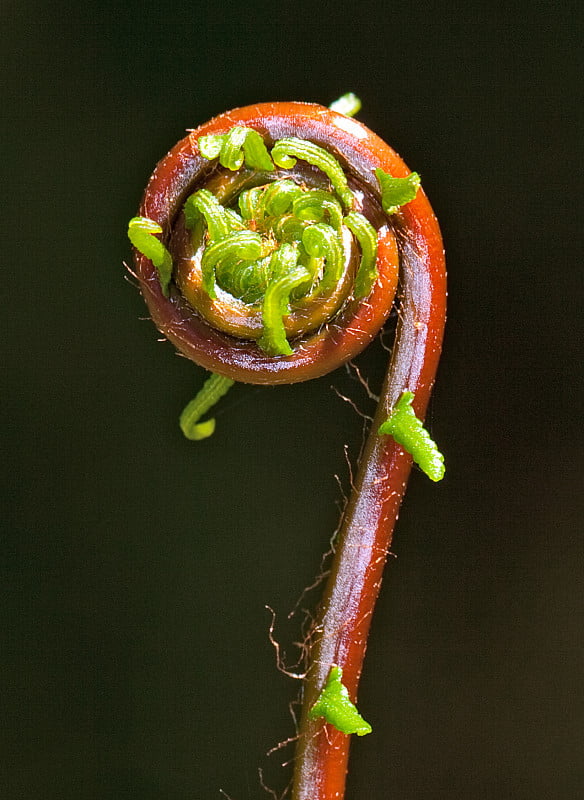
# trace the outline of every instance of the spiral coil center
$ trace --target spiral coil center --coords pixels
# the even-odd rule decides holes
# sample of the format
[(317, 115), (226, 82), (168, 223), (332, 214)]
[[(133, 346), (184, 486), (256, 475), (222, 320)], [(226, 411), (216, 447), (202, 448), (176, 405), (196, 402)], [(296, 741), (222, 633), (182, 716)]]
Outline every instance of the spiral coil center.
[(225, 113), (194, 130), (168, 153), (151, 176), (138, 216), (129, 221), (128, 233), (135, 250), (136, 274), (153, 319), (163, 334), (189, 359), (227, 378), (258, 383), (289, 383), (324, 374), (360, 352), (372, 340), (390, 313), (397, 285), (400, 253), (393, 213), (417, 194), (416, 174), (410, 174), (391, 149), (358, 122), (317, 105), (290, 103), (251, 106)]
[[(183, 296), (211, 325), (235, 337), (255, 341), (267, 355), (290, 355), (294, 349), (288, 340), (315, 331), (332, 319), (349, 298), (368, 295), (376, 276), (377, 231), (362, 214), (345, 209), (353, 205), (353, 196), (340, 165), (329, 153), (312, 143), (291, 138), (277, 141), (270, 155), (258, 133), (242, 127), (221, 136), (200, 138), (200, 151), (206, 158), (218, 158), (223, 170), (187, 198), (181, 220), (190, 241), (178, 225), (180, 245), (174, 276)], [(292, 172), (297, 160), (291, 153), (316, 167), (316, 176)], [(252, 141), (255, 151), (249, 158), (246, 143)], [(272, 157), (281, 168), (274, 168)]]

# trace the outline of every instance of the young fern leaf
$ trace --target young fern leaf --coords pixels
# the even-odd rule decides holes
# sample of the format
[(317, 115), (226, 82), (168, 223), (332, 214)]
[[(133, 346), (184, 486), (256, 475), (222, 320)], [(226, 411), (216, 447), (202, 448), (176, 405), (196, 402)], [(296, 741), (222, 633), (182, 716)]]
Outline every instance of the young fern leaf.
[(355, 116), (360, 110), (362, 105), (360, 99), (354, 93), (350, 92), (340, 97), (329, 106), (330, 109), (349, 117)]
[(211, 242), (219, 241), (227, 237), (237, 226), (234, 219), (211, 192), (205, 189), (200, 189), (189, 197), (184, 206), (185, 225), (188, 229), (192, 229), (200, 217), (204, 217)]
[(257, 344), (269, 355), (290, 355), (294, 352), (287, 339), (283, 318), (288, 309), (290, 294), (294, 289), (310, 279), (310, 273), (303, 267), (297, 263), (297, 251), (294, 245), (284, 243), (272, 256), (274, 263), (273, 272), (280, 276), (268, 285), (265, 294), (262, 309), (263, 332)]
[(405, 450), (411, 454), (414, 460), (432, 481), (438, 481), (442, 479), (445, 473), (444, 458), (422, 423), (416, 416), (411, 406), (415, 394), (409, 391), (404, 390), (388, 419), (379, 427), (378, 434), (390, 434)]
[(338, 234), (330, 225), (320, 223), (307, 227), (303, 232), (302, 243), (306, 251), (311, 257), (326, 258), (326, 267), (321, 286), (329, 286), (335, 284), (341, 276), (343, 265), (343, 253)]
[(208, 135), (199, 137), (198, 141), (199, 151), (201, 156), (206, 159), (209, 160), (219, 157), (227, 134), (219, 134), (217, 135)]
[(244, 191), (239, 195), (238, 202), (239, 210), (244, 221), (254, 220), (258, 214), (259, 205), (262, 199), (262, 196), (265, 190), (260, 187), (254, 187)]
[(153, 234), (162, 233), (162, 228), (154, 221), (145, 217), (135, 217), (130, 220), (128, 227), (128, 236), (133, 246), (141, 253), (152, 261), (157, 271), (164, 296), (168, 297), (173, 265), (171, 256), (163, 243)]
[(273, 181), (263, 192), (261, 199), (258, 205), (258, 218), (262, 219), (267, 216), (280, 216), (287, 213), (297, 197), (305, 195), (303, 191), (294, 181), (287, 179)]
[(269, 172), (274, 170), (274, 165), (261, 135), (255, 130), (241, 126), (234, 126), (228, 133), (224, 134), (203, 136), (198, 139), (199, 151), (201, 156), (206, 159), (211, 160), (218, 157), (221, 165), (232, 171), (238, 170), (243, 164), (250, 168)]
[(356, 212), (351, 212), (344, 219), (345, 224), (351, 231), (357, 239), (361, 248), (361, 262), (356, 277), (354, 291), (354, 296), (358, 299), (368, 296), (378, 276), (377, 265), (377, 232), (365, 216)]
[(246, 139), (246, 128), (239, 126), (234, 126), (226, 135), (219, 157), (220, 164), (231, 171), (237, 170), (242, 166), (244, 161), (243, 146)]
[(273, 162), (269, 154), (262, 137), (258, 132), (252, 129), (246, 129), (247, 133), (243, 146), (246, 167), (247, 166), (252, 169), (267, 171), (269, 172), (274, 170)]
[(336, 232), (340, 232), (343, 221), (342, 209), (340, 203), (327, 192), (319, 189), (315, 189), (301, 193), (294, 201), (293, 210), (294, 216), (301, 220), (311, 220), (321, 222), (328, 215), (329, 222)]
[(252, 261), (260, 258), (262, 249), (260, 236), (252, 231), (245, 230), (229, 234), (226, 238), (210, 245), (203, 255), (201, 265), (203, 277), (203, 286), (209, 297), (216, 298), (215, 279), (215, 268), (220, 261), (232, 257)]
[(385, 212), (390, 215), (396, 213), (400, 207), (408, 203), (415, 198), (420, 185), (420, 177), (418, 173), (414, 172), (404, 178), (395, 178), (378, 167), (375, 172), (379, 182), (381, 193), (382, 206)]
[(224, 396), (235, 382), (228, 378), (212, 373), (196, 396), (187, 404), (180, 416), (179, 423), (182, 431), (186, 438), (195, 441), (199, 441), (213, 435), (215, 428), (215, 418), (199, 422), (199, 419)]
[(295, 166), (297, 157), (301, 159), (323, 171), (329, 179), (336, 193), (347, 208), (352, 208), (354, 196), (348, 185), (346, 176), (341, 166), (335, 157), (322, 148), (312, 142), (292, 137), (288, 137), (279, 140), (275, 143), (271, 154), (275, 163), (284, 169), (290, 169)]
[(329, 673), (326, 684), (315, 703), (309, 711), (309, 718), (314, 719), (322, 717), (341, 732), (347, 734), (356, 734), (362, 736), (372, 732), (372, 726), (365, 721), (358, 711), (355, 705), (351, 702), (347, 688), (342, 684), (342, 669), (334, 664)]

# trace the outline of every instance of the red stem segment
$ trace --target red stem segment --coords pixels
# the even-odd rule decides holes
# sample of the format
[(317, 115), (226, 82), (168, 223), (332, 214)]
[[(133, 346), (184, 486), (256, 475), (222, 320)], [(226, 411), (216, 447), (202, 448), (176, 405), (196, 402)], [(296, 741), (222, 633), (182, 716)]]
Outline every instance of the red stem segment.
[(396, 222), (401, 255), (401, 308), (395, 347), (377, 411), (362, 457), (354, 488), (344, 518), (329, 579), (316, 623), (314, 641), (309, 654), (309, 668), (304, 688), (303, 712), (296, 758), (293, 800), (340, 800), (344, 794), (350, 738), (322, 721), (309, 719), (308, 714), (324, 685), (332, 664), (342, 667), (344, 684), (355, 702), (373, 610), (380, 588), (383, 570), (411, 467), (411, 457), (389, 436), (378, 436), (377, 431), (404, 390), (415, 392), (414, 409), (419, 418), (424, 418), (440, 355), (446, 308), (446, 278), (442, 242), (436, 220), (426, 198), (421, 195), (403, 209)]

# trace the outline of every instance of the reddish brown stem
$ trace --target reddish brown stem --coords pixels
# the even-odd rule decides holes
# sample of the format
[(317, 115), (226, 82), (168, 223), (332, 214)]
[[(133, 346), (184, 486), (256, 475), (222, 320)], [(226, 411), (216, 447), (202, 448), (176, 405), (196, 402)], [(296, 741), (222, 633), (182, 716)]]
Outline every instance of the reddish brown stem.
[(424, 418), (439, 359), (445, 319), (446, 287), (442, 242), (435, 218), (425, 197), (420, 196), (402, 210), (399, 221), (398, 235), (402, 260), (400, 275), (402, 283), (400, 317), (393, 356), (383, 388), (382, 395), (362, 457), (354, 488), (341, 527), (332, 568), (316, 623), (314, 639), (309, 655), (309, 668), (304, 687), (303, 711), (296, 759), (293, 800), (340, 800), (344, 794), (350, 738), (321, 720), (310, 720), (307, 714), (323, 687), (332, 664), (342, 667), (344, 683), (355, 701), (372, 614), (379, 591), (385, 562), (411, 466), (411, 458), (390, 436), (378, 436), (377, 430), (403, 391), (409, 389), (415, 393), (414, 409), (418, 417)]

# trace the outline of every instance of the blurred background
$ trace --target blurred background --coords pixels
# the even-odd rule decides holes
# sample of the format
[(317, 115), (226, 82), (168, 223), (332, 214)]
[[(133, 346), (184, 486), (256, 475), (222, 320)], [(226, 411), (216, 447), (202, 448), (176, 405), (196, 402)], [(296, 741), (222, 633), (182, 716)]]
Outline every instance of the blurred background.
[[(305, 586), (311, 584), (339, 516), (340, 488), (349, 484), (344, 445), (354, 463), (361, 443), (362, 421), (335, 389), (369, 410), (363, 391), (344, 369), (309, 384), (277, 388), (236, 387), (220, 405), (215, 436), (197, 445), (182, 438), (176, 419), (202, 383), (204, 373), (160, 341), (122, 264), (131, 257), (125, 230), (155, 163), (191, 128), (226, 109), (258, 101), (296, 98), (328, 104), (349, 90), (364, 101), (359, 118), (392, 145), (417, 172), (442, 224), (451, 281), (446, 347), (427, 424), (446, 456), (447, 478), (436, 486), (417, 471), (411, 477), (370, 638), (358, 703), (375, 734), (353, 742), (347, 799), (572, 798), (582, 797), (582, 675), (581, 404), (581, 247), (578, 242), (582, 182), (578, 175), (581, 5), (574, 2), (335, 3), (331, 4), (86, 2), (7, 0), (2, 3), (3, 234), (5, 354), (3, 491), (6, 503), (0, 553), (2, 728), (0, 735), (0, 795), (8, 800), (198, 799), (267, 797), (258, 782), (258, 765), (279, 794), (287, 783), (289, 748), (266, 760), (265, 751), (294, 732), (287, 707), (299, 687), (275, 669), (266, 603), (276, 611), (276, 632), (293, 662), (300, 619), (285, 620)], [(388, 354), (376, 344), (361, 361), (374, 386), (381, 380)]]

